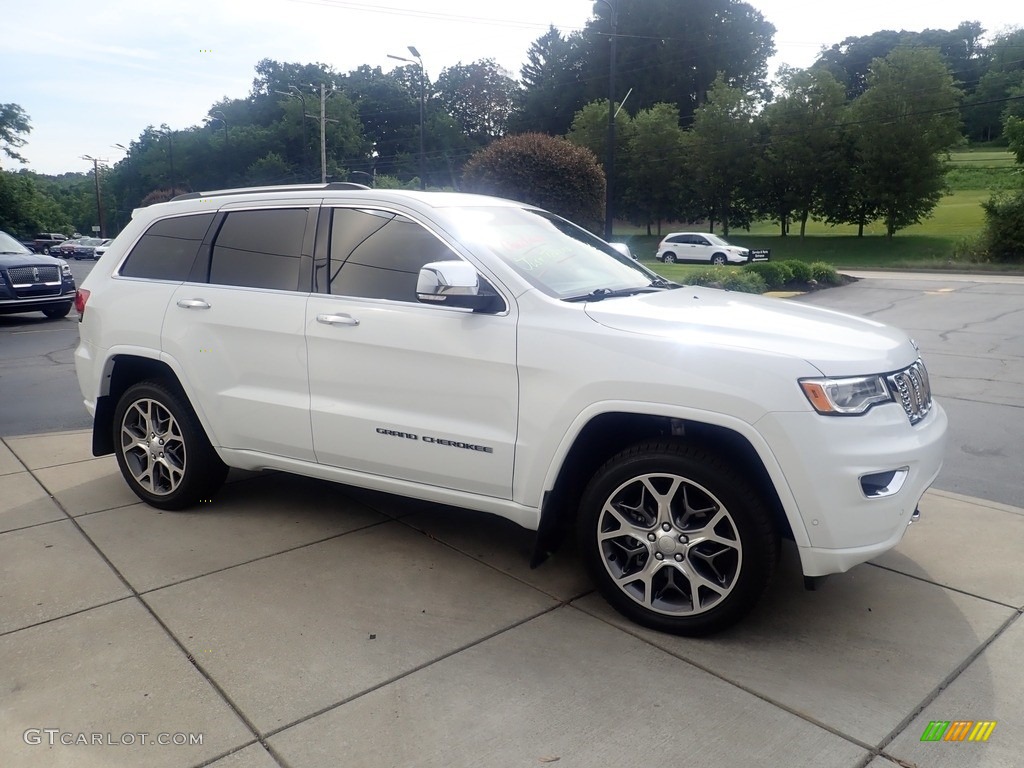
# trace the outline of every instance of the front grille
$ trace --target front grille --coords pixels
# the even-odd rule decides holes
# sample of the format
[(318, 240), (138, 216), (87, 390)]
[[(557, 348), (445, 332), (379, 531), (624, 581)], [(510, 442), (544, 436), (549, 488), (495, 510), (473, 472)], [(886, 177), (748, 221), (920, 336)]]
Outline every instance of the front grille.
[(889, 375), (886, 380), (891, 391), (897, 401), (901, 403), (911, 424), (917, 424), (928, 414), (932, 405), (932, 398), (929, 379), (926, 369), (922, 361), (918, 360), (906, 369)]
[(11, 283), (16, 287), (20, 287), (60, 282), (59, 266), (44, 266), (30, 267), (13, 267), (8, 269), (8, 273)]

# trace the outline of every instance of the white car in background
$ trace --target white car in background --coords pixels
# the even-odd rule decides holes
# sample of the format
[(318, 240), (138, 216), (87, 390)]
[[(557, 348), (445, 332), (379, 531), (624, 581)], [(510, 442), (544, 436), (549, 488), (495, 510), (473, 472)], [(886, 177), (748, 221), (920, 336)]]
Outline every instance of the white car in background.
[(743, 247), (732, 245), (715, 234), (688, 232), (669, 233), (659, 244), (656, 259), (665, 263), (690, 262), (707, 263), (717, 265), (723, 265), (729, 263), (746, 263), (752, 260), (751, 250)]

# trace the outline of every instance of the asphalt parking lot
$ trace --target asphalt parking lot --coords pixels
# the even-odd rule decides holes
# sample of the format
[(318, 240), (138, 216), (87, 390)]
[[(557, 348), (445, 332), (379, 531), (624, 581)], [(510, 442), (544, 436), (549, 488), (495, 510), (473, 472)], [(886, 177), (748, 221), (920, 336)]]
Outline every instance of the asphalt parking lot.
[[(978, 436), (956, 437), (945, 470), (959, 490), (941, 485), (922, 501), (923, 516), (894, 552), (829, 580), (817, 593), (802, 590), (794, 552), (788, 550), (766, 598), (746, 623), (704, 641), (669, 637), (627, 624), (595, 595), (570, 549), (535, 571), (527, 567), (530, 534), (498, 519), (289, 476), (236, 474), (208, 508), (168, 514), (135, 502), (110, 457), (91, 458), (88, 431), (66, 428), (17, 437), (0, 414), (0, 765), (7, 766), (289, 766), (696, 766), (1017, 766), (1024, 737), (1024, 676), (1017, 661), (1024, 648), (1024, 576), (1018, 567), (1024, 539), (1021, 487), (1022, 337), (1019, 332), (1024, 284), (888, 276), (800, 299), (861, 313), (911, 329), (926, 353), (935, 390), (954, 420), (969, 419)], [(921, 741), (932, 721), (996, 722), (987, 742)], [(0, 339), (0, 386), (4, 384), (20, 358), (6, 357)]]

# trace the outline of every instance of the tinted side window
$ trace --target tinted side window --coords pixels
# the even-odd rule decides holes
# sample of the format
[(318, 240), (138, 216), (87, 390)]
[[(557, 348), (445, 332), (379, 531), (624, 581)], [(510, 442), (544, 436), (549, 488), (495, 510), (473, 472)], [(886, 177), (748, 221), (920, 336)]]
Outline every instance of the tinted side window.
[(213, 212), (165, 219), (155, 222), (147, 231), (135, 246), (120, 269), (120, 274), (124, 276), (166, 280), (183, 281), (187, 278), (204, 237), (214, 218)]
[(705, 246), (710, 244), (707, 239), (701, 236), (693, 236), (693, 244), (698, 245)]
[(686, 243), (686, 235), (678, 235), (667, 238), (669, 243)]
[(209, 282), (215, 284), (297, 291), (300, 277), (301, 252), (308, 216), (307, 208), (288, 208), (229, 212), (225, 218), (213, 246)]
[(403, 216), (374, 210), (338, 208), (333, 211), (330, 253), (330, 293), (338, 295), (416, 302), (416, 285), (420, 268), (429, 262), (461, 259), (421, 225)]

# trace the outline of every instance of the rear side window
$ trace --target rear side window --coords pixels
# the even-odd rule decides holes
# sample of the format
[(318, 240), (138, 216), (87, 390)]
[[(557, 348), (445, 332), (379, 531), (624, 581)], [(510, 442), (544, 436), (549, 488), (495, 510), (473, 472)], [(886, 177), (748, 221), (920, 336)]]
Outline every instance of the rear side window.
[(200, 247), (214, 217), (213, 213), (164, 219), (153, 224), (134, 247), (119, 271), (122, 276), (175, 281), (184, 281), (188, 276)]
[(427, 263), (438, 261), (460, 260), (459, 256), (421, 225), (403, 216), (375, 210), (338, 208), (334, 210), (331, 229), (330, 262), (330, 292), (335, 295), (416, 302), (416, 285), (420, 268)]
[(298, 289), (301, 267), (301, 254), (308, 217), (308, 208), (288, 208), (231, 212), (227, 214), (214, 243), (208, 282), (217, 284), (294, 291)]

